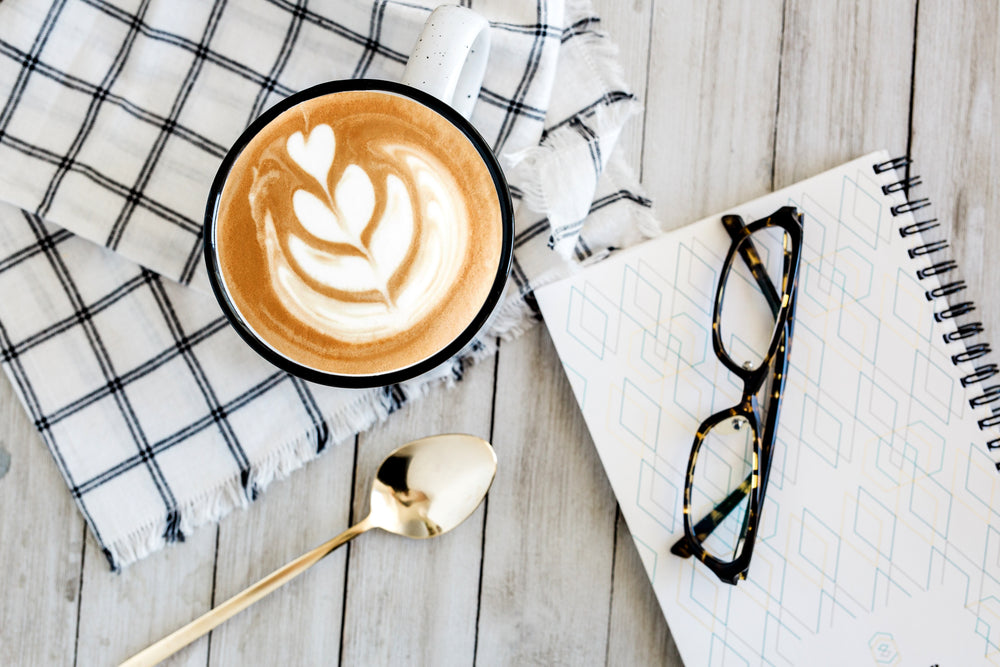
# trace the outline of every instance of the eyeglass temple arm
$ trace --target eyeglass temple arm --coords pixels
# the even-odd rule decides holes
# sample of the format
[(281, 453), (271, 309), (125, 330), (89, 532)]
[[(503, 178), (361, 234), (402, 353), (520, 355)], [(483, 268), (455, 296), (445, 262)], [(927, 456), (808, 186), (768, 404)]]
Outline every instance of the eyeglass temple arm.
[[(776, 316), (781, 306), (780, 297), (765, 269), (751, 238), (747, 238), (746, 242), (739, 245), (739, 254), (758, 284), (772, 312)], [(733, 241), (737, 241), (745, 224), (739, 215), (723, 215), (722, 224)]]

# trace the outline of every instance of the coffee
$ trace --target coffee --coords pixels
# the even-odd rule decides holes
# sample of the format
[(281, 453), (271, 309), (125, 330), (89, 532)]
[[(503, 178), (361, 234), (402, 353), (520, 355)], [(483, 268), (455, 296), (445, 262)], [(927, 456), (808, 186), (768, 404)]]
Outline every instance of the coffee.
[(406, 368), (427, 359), (459, 337), (478, 315), (497, 280), (503, 245), (503, 217), (496, 183), (477, 147), (451, 121), (415, 100), (385, 90), (335, 92), (303, 101), (278, 115), (252, 138), (232, 163), (220, 197), (214, 240), (223, 287), (244, 322), (267, 346), (291, 361), (319, 371), (344, 375), (373, 375)]

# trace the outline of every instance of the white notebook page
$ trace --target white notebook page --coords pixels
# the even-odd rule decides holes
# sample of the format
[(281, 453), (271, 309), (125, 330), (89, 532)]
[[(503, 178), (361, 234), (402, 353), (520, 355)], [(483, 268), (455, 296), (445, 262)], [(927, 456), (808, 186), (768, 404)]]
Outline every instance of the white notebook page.
[(927, 300), (924, 291), (938, 285), (937, 277), (918, 281), (915, 270), (947, 256), (948, 251), (912, 260), (906, 251), (924, 242), (919, 235), (902, 238), (897, 229), (914, 221), (910, 214), (891, 216), (890, 206), (904, 202), (902, 194), (884, 195), (880, 187), (900, 179), (895, 172), (875, 174), (871, 165), (889, 158), (881, 151), (731, 210), (750, 222), (791, 204), (805, 214), (795, 331), (766, 501), (748, 578), (735, 587), (721, 582), (702, 564), (670, 555), (670, 547), (681, 536), (684, 477), (694, 433), (703, 419), (740, 401), (742, 385), (716, 358), (711, 345), (712, 310), (718, 275), (730, 243), (717, 215), (616, 254), (568, 279), (536, 291), (538, 302), (681, 655), (688, 665), (796, 664), (961, 665), (1000, 661), (1000, 475), (985, 442), (993, 437), (975, 424), (989, 413), (971, 409), (967, 399), (982, 393), (983, 382), (964, 389), (958, 378), (973, 372), (979, 361), (953, 365), (950, 357), (981, 338), (945, 344), (941, 335), (956, 328), (952, 322), (935, 323), (934, 313), (947, 307), (944, 299)]

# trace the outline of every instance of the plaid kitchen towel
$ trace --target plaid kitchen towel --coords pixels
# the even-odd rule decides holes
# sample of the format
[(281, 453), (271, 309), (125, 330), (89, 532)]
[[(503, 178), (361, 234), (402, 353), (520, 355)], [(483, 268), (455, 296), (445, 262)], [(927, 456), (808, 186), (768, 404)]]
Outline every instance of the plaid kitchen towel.
[(508, 295), (492, 328), (464, 356), (415, 381), (373, 390), (344, 390), (312, 385), (277, 370), (253, 354), (230, 329), (209, 292), (200, 253), (202, 216), (210, 183), (228, 146), (251, 120), (283, 96), (325, 80), (355, 77), (398, 79), (430, 7), (426, 3), (352, 0), (307, 5), (303, 0), (56, 0), (49, 5), (27, 0), (5, 0), (0, 12), (0, 361), (113, 569), (123, 566), (250, 501), (275, 477), (286, 475), (333, 444), (371, 425), (435, 385), (459, 380), (466, 365), (493, 352), (496, 337), (517, 335), (538, 318), (531, 290), (656, 230), (633, 178), (611, 153), (622, 125), (638, 106), (617, 69), (614, 54), (587, 3), (555, 0), (476, 0), (468, 4), (491, 20), (493, 45), (489, 69), (472, 120), (505, 164), (517, 203), (515, 260)]

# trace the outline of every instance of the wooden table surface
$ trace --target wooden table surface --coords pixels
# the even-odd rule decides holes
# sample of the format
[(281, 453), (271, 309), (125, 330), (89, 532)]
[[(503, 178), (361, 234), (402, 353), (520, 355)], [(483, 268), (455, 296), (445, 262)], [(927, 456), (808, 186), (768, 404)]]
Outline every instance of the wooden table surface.
[[(43, 444), (22, 411), (6, 379), (0, 381), (0, 445), (10, 453), (10, 471), (0, 482), (0, 665), (104, 665), (118, 662), (358, 519), (366, 509), (371, 471), (387, 451), (416, 435), (463, 430), (492, 440), (501, 465), (487, 504), (451, 535), (429, 542), (414, 542), (374, 532), (339, 550), (304, 576), (171, 659), (174, 665), (411, 665), (675, 665), (682, 664), (544, 327), (537, 327), (474, 369), (456, 390), (435, 393), (271, 487), (257, 503), (116, 575), (109, 572)], [(946, 228), (993, 341), (1000, 324), (1000, 29), (1000, 3), (972, 0), (682, 2), (667, 0), (601, 0), (594, 3), (606, 29), (619, 44), (625, 72), (646, 106), (621, 139), (667, 230), (791, 183), (878, 148), (913, 156), (937, 216)]]

